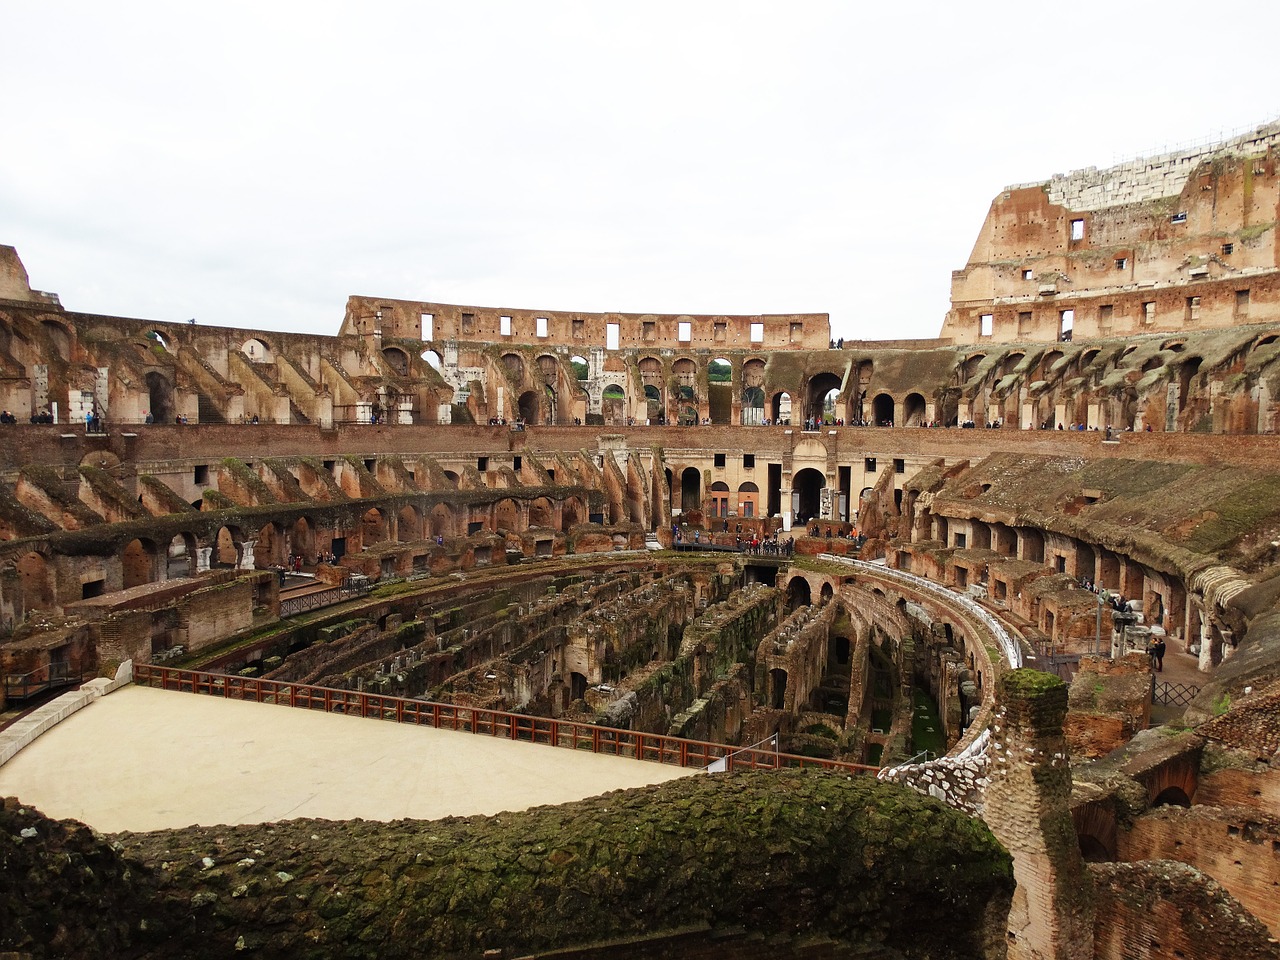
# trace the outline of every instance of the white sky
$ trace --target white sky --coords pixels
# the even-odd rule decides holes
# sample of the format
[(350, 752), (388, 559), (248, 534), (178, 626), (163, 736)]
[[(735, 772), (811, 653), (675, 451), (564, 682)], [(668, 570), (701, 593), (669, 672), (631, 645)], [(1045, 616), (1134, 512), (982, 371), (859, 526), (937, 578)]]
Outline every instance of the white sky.
[(9, 0), (0, 15), (0, 243), (16, 245), (36, 288), (59, 292), (67, 309), (150, 318), (336, 334), (348, 294), (554, 310), (716, 313), (830, 312), (834, 336), (876, 339), (936, 336), (948, 305), (950, 272), (964, 265), (991, 200), (1005, 186), (1214, 137), (1280, 117), (1276, 64), (1280, 3), (1221, 8), (1199, 2), (919, 3), (569, 2), (76, 2)]

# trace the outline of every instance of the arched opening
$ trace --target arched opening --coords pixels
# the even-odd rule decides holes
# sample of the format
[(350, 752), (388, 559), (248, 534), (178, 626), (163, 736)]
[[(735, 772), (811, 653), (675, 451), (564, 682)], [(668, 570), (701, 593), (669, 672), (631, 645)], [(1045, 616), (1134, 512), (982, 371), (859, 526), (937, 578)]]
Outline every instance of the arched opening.
[(254, 547), (254, 563), (257, 568), (266, 568), (278, 565), (284, 565), (289, 558), (286, 544), (282, 535), (283, 531), (273, 523), (267, 523), (257, 532)]
[(586, 676), (578, 672), (571, 672), (570, 677), (570, 701), (583, 699), (588, 688), (588, 681)]
[(158, 331), (152, 330), (146, 334), (146, 338), (149, 342), (150, 348), (159, 353), (163, 353), (168, 352), (169, 345), (167, 339)]
[(430, 367), (437, 371), (441, 370), (442, 366), (442, 361), (440, 355), (435, 350), (429, 349), (423, 351), (420, 356), (422, 360), (426, 362)]
[(64, 360), (69, 360), (71, 339), (67, 330), (63, 325), (51, 320), (43, 320), (42, 328), (55, 352)]
[(707, 508), (709, 516), (727, 518), (729, 510), (729, 486), (722, 481), (716, 481), (711, 485)]
[(552, 526), (554, 516), (551, 501), (544, 497), (536, 499), (529, 504), (528, 513), (528, 527), (548, 528)]
[(1078, 835), (1078, 843), (1082, 859), (1086, 862), (1098, 863), (1111, 862), (1114, 858), (1103, 843), (1097, 838), (1088, 834)]
[(401, 349), (394, 347), (385, 347), (382, 352), (384, 360), (390, 369), (397, 375), (404, 376), (408, 374), (409, 370), (409, 359), (407, 354)]
[(776, 668), (771, 670), (769, 674), (770, 682), (770, 702), (773, 708), (779, 710), (785, 709), (787, 685), (787, 670)]
[(242, 344), (241, 351), (251, 362), (262, 363), (269, 363), (273, 361), (272, 353), (269, 347), (263, 340), (256, 338), (250, 338)]
[(459, 478), (459, 474), (455, 471), (445, 469), (443, 473), (446, 479), (450, 481), (454, 488), (458, 488)]
[(739, 485), (737, 496), (737, 509), (739, 517), (752, 518), (757, 516), (759, 507), (758, 502), (759, 492), (758, 485), (750, 480)]
[(1200, 357), (1192, 357), (1182, 364), (1179, 373), (1179, 395), (1178, 408), (1180, 413), (1185, 409), (1191, 394), (1194, 380), (1199, 371), (1202, 361)]
[(911, 393), (905, 398), (903, 413), (905, 426), (919, 426), (925, 423), (926, 407), (925, 398), (919, 393)]
[(172, 422), (176, 414), (173, 402), (173, 387), (169, 380), (161, 373), (157, 371), (148, 371), (144, 377), (144, 382), (148, 391), (148, 412), (156, 423), (167, 423)]
[(701, 473), (697, 468), (689, 467), (683, 470), (681, 474), (681, 509), (686, 514), (692, 511), (698, 511), (702, 510), (701, 484), (702, 480)]
[(775, 424), (790, 425), (792, 412), (792, 399), (789, 393), (783, 391), (774, 396), (772, 404), (772, 419)]
[(546, 412), (545, 421), (546, 425), (552, 425), (556, 424), (557, 395), (553, 385), (544, 383), (545, 407)]
[(824, 604), (832, 599), (833, 595), (833, 586), (828, 582), (823, 584), (820, 590), (820, 602)]
[(522, 528), (520, 521), (520, 508), (514, 500), (508, 498), (498, 502), (494, 509), (494, 527), (496, 531), (515, 532), (520, 532)]
[(587, 516), (580, 500), (574, 496), (564, 501), (561, 510), (561, 529), (567, 531), (572, 527), (587, 521)]
[(732, 376), (733, 368), (729, 360), (721, 357), (709, 362), (707, 366), (708, 396), (708, 414), (712, 423), (726, 425), (732, 422), (733, 395)]
[(311, 521), (306, 517), (300, 517), (295, 521), (290, 529), (290, 552), (304, 557), (306, 563), (312, 563), (316, 561), (317, 551), (315, 545), (315, 532)]
[(430, 534), (434, 538), (454, 536), (454, 519), (452, 511), (446, 504), (437, 504), (430, 512)]
[(534, 425), (539, 424), (538, 413), (538, 395), (533, 391), (525, 391), (519, 396), (518, 405), (518, 416), (525, 424)]
[(825, 487), (825, 476), (819, 471), (813, 468), (805, 468), (795, 474), (792, 481), (793, 515), (796, 523), (803, 524), (819, 516), (821, 506), (822, 492)]
[(764, 361), (757, 359), (752, 359), (743, 364), (742, 371), (741, 397), (742, 407), (741, 417), (743, 425), (760, 425), (765, 418)]
[(602, 396), (602, 413), (604, 421), (607, 425), (624, 425), (626, 416), (625, 409), (625, 394), (621, 386), (614, 384), (610, 384), (603, 389)]
[(570, 365), (574, 374), (574, 378), (578, 381), (585, 381), (589, 379), (590, 373), (589, 363), (585, 357), (579, 355), (575, 355), (570, 358)]
[(128, 543), (121, 553), (122, 583), (123, 588), (127, 589), (154, 581), (155, 575), (154, 551), (149, 544), (140, 539), (134, 539)]
[(850, 638), (843, 636), (835, 636), (832, 648), (832, 653), (834, 660), (835, 666), (849, 666), (851, 659), (851, 643)]
[(375, 507), (368, 510), (362, 517), (362, 543), (366, 546), (382, 542), (388, 539), (388, 534), (386, 520), (381, 510)]
[(195, 553), (195, 538), (188, 535), (178, 534), (171, 539), (166, 550), (166, 579), (194, 576), (196, 566)]
[(517, 354), (509, 353), (503, 355), (501, 359), (513, 382), (518, 383), (524, 378), (524, 360)]
[(643, 387), (646, 400), (646, 418), (649, 424), (659, 424), (664, 422), (662, 397), (659, 388), (651, 384), (647, 384)]
[(417, 509), (411, 505), (405, 505), (399, 511), (397, 517), (397, 539), (401, 542), (410, 542), (422, 539), (421, 517)]
[(1190, 798), (1181, 787), (1171, 786), (1161, 791), (1152, 802), (1153, 807), (1168, 805), (1174, 805), (1186, 808), (1191, 806)]
[(894, 400), (889, 394), (881, 393), (874, 398), (872, 410), (874, 425), (879, 426), (894, 426)]
[(1039, 531), (1032, 528), (1026, 528), (1019, 531), (1022, 545), (1022, 554), (1021, 559), (1028, 562), (1044, 563), (1044, 537)]
[(790, 613), (802, 606), (807, 606), (811, 604), (811, 589), (807, 580), (801, 576), (796, 576), (789, 581), (786, 590), (786, 610)]
[(837, 418), (836, 402), (839, 392), (840, 378), (830, 372), (819, 374), (810, 379), (807, 385), (808, 399), (806, 406), (806, 418), (815, 424), (834, 423)]

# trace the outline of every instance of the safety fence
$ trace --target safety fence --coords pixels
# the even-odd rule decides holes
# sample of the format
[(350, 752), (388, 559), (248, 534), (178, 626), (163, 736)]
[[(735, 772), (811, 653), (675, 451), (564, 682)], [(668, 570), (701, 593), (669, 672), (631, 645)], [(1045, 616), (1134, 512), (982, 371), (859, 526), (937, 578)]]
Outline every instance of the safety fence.
[(355, 582), (349, 580), (340, 585), (321, 591), (315, 591), (297, 596), (282, 599), (280, 603), (280, 618), (286, 618), (296, 616), (302, 613), (325, 607), (368, 594), (372, 587), (371, 582), (366, 580)]
[(591, 752), (690, 768), (705, 768), (714, 765), (717, 770), (817, 768), (860, 774), (876, 774), (877, 767), (781, 753), (772, 750), (723, 744), (474, 707), (280, 681), (149, 665), (134, 665), (133, 682), (143, 686), (364, 717)]
[(5, 700), (9, 702), (24, 701), (43, 694), (48, 691), (81, 683), (81, 676), (72, 670), (70, 663), (65, 661), (54, 661), (26, 674), (10, 674), (4, 676)]
[(1200, 690), (1199, 686), (1175, 682), (1167, 682), (1155, 680), (1153, 676), (1153, 704), (1165, 706), (1184, 706), (1189, 704), (1198, 694)]

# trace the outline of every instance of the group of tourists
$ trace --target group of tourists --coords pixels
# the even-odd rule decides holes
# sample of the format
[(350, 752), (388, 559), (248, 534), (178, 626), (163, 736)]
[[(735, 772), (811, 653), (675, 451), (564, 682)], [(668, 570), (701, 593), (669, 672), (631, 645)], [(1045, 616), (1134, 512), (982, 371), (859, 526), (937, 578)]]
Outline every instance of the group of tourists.
[(792, 557), (794, 553), (794, 538), (780, 539), (776, 533), (771, 536), (763, 539), (756, 535), (752, 535), (744, 542), (742, 537), (735, 536), (735, 547), (747, 555)]

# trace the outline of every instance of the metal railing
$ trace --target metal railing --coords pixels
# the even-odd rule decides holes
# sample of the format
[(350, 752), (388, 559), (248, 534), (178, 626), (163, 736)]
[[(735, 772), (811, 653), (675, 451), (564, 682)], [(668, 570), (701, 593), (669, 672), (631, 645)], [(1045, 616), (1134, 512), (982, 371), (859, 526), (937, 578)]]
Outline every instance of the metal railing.
[(342, 585), (335, 586), (327, 590), (308, 593), (303, 595), (282, 600), (280, 606), (280, 617), (285, 618), (329, 606), (368, 594), (372, 588), (372, 583), (367, 581), (359, 584), (353, 584), (344, 581)]
[(591, 752), (689, 768), (704, 768), (720, 760), (728, 770), (800, 768), (815, 768), (874, 775), (878, 767), (656, 734), (466, 706), (210, 672), (134, 664), (133, 682), (149, 687), (372, 718)]
[(1175, 682), (1158, 681), (1153, 677), (1153, 704), (1165, 706), (1186, 706), (1201, 692), (1199, 686)]
[(80, 682), (80, 677), (72, 673), (70, 663), (66, 661), (56, 661), (24, 674), (6, 675), (4, 679), (5, 695), (7, 701), (20, 701), (36, 696), (45, 691), (75, 684)]

